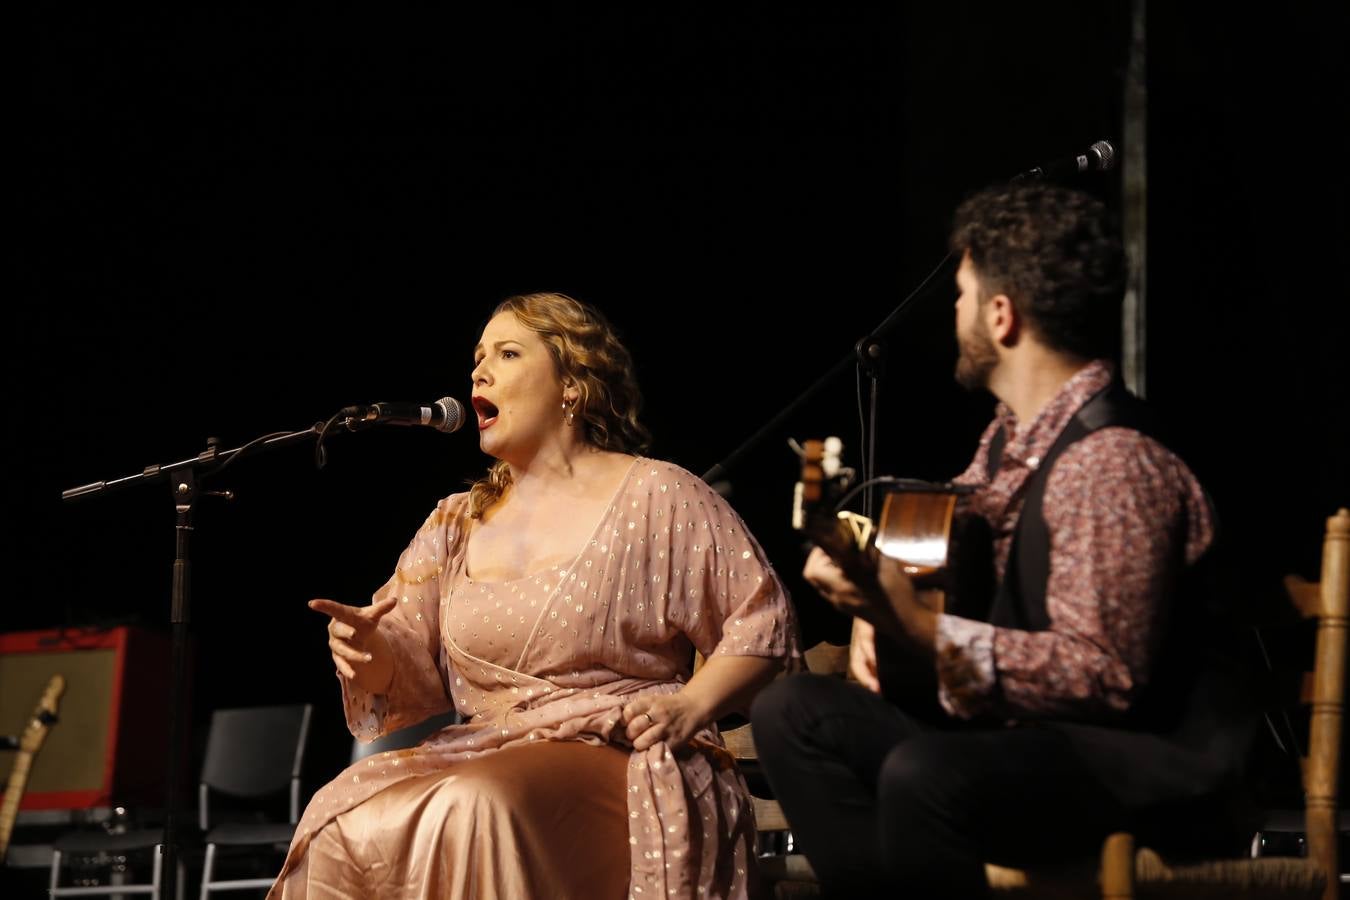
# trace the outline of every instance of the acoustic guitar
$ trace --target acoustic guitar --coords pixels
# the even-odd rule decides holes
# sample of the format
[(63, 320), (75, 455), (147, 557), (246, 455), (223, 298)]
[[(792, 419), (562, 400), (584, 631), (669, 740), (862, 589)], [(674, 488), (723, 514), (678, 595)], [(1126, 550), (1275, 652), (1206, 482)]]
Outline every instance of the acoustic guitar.
[[(886, 491), (877, 520), (840, 508), (867, 485), (853, 485), (853, 472), (841, 465), (842, 445), (838, 438), (804, 441), (801, 446), (801, 475), (794, 490), (793, 527), (829, 555), (851, 581), (863, 587), (875, 584), (877, 562), (881, 555), (896, 560), (914, 583), (918, 602), (936, 612), (962, 612), (968, 614), (987, 608), (993, 597), (992, 543), (983, 518), (958, 515), (960, 497), (974, 491), (972, 486), (898, 478), (877, 479)], [(878, 673), (883, 695), (921, 713), (938, 714), (935, 675), (931, 664), (917, 659), (914, 653), (879, 633), (876, 639)]]
[(31, 719), (20, 739), (19, 750), (8, 780), (3, 802), (0, 806), (0, 863), (4, 862), (14, 825), (25, 788), (33, 759), (41, 747), (51, 726), (57, 719), (58, 702), (65, 688), (64, 678), (59, 674), (52, 677), (38, 702)]
[(974, 490), (969, 486), (896, 478), (878, 479), (887, 488), (878, 520), (836, 507), (849, 498), (853, 472), (840, 464), (842, 445), (838, 438), (823, 440), (806, 440), (801, 446), (801, 475), (794, 492), (793, 527), (826, 552), (854, 583), (865, 584), (874, 579), (879, 555), (895, 559), (920, 589), (924, 604), (940, 612), (944, 608), (953, 542), (958, 497)]

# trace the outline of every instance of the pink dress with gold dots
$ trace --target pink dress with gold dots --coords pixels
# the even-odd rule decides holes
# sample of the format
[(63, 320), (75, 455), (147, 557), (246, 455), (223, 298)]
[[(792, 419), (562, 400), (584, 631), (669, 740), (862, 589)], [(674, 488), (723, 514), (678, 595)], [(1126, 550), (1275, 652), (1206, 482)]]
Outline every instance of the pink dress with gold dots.
[[(546, 816), (534, 835), (519, 792), (483, 790), (483, 779), (465, 777), (470, 763), (502, 750), (576, 741), (596, 748), (578, 772), (560, 764), (545, 795), (573, 790), (579, 810), (596, 788), (616, 748), (626, 760), (627, 894), (637, 900), (673, 897), (746, 897), (753, 883), (753, 814), (744, 781), (730, 763), (714, 726), (674, 754), (663, 742), (639, 753), (626, 744), (620, 710), (638, 694), (677, 692), (690, 675), (691, 645), (708, 657), (731, 655), (794, 658), (800, 655), (789, 599), (757, 543), (728, 504), (692, 473), (670, 463), (638, 458), (587, 542), (572, 563), (508, 582), (480, 583), (468, 578), (464, 567), (466, 493), (443, 499), (404, 551), (394, 575), (373, 599), (397, 596), (400, 602), (380, 625), (396, 654), (395, 677), (387, 695), (373, 696), (342, 680), (348, 724), (357, 738), (370, 739), (454, 707), (466, 718), (413, 749), (388, 752), (360, 761), (315, 794), (300, 822), (285, 865), (270, 896), (519, 897), (522, 890), (559, 895), (557, 873), (521, 871), (559, 866), (541, 847), (577, 854)], [(379, 827), (354, 821), (363, 806), (381, 810)], [(381, 851), (352, 859), (353, 834)], [(375, 799), (390, 792), (414, 801), (404, 810)], [(497, 760), (525, 759), (515, 751)]]

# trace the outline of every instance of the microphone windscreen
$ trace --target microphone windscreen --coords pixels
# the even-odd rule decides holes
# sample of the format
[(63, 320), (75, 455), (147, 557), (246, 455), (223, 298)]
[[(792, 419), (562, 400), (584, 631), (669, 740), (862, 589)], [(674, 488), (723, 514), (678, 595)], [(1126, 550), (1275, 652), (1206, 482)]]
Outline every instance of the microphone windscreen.
[(466, 411), (462, 403), (455, 398), (447, 396), (438, 400), (436, 405), (442, 408), (445, 412), (445, 419), (439, 430), (447, 433), (456, 431), (463, 426), (466, 419)]

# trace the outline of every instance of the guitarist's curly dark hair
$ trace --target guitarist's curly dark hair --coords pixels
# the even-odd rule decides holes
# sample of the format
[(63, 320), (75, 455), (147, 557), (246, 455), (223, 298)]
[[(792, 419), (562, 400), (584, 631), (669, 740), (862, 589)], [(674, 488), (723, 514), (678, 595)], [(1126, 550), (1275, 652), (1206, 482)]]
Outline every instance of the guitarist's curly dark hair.
[(1124, 291), (1124, 256), (1117, 225), (1100, 201), (1082, 192), (1039, 181), (993, 187), (970, 196), (957, 208), (949, 246), (957, 253), (968, 253), (982, 286), (981, 301), (998, 293), (1007, 294), (1042, 343), (1059, 352), (1085, 360), (1115, 356), (1119, 344), (1121, 303)]

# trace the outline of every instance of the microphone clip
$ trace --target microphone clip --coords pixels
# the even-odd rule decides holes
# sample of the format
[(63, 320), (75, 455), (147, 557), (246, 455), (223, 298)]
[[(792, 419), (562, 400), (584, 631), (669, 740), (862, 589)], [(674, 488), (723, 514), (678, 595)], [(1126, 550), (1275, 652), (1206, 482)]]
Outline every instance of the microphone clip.
[(334, 418), (338, 420), (340, 425), (350, 432), (364, 431), (380, 423), (374, 406), (356, 405), (343, 407)]

